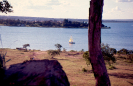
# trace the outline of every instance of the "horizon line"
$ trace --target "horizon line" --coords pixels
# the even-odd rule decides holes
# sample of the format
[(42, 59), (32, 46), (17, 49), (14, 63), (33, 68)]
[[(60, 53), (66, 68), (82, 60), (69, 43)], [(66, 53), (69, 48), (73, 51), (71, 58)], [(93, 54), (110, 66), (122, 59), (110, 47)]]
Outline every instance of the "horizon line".
[[(85, 18), (59, 18), (47, 17), (39, 17), (35, 16), (37, 17), (33, 16), (22, 16), (10, 15), (0, 15), (0, 16), (4, 16), (17, 17), (28, 17), (41, 18), (45, 18), (58, 19), (83, 19)], [(104, 20), (133, 20), (133, 19), (101, 19)], [(84, 19), (86, 20), (88, 20), (88, 19)]]

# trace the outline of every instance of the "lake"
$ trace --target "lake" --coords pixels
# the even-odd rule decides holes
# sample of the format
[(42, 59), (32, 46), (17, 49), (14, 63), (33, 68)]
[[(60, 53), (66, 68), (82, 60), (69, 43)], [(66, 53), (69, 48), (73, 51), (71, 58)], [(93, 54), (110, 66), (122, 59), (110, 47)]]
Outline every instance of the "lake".
[[(56, 49), (54, 45), (58, 43), (62, 45), (63, 46), (62, 50), (64, 47), (67, 51), (71, 50), (75, 50), (79, 51), (83, 49), (86, 51), (88, 50), (88, 29), (78, 28), (53, 28), (35, 27), (14, 27), (4, 26), (0, 26), (0, 31), (2, 42), (4, 48), (10, 48), (14, 49), (17, 47), (22, 47), (23, 44), (30, 44), (30, 47), (26, 47), (29, 49), (46, 50), (52, 49)], [(101, 36), (102, 40), (101, 41), (106, 44), (106, 43), (110, 45), (110, 47), (115, 48), (118, 50), (125, 48), (131, 50), (133, 50), (133, 23), (102, 23), (105, 25), (111, 27), (111, 29), (102, 29)], [(70, 45), (69, 43), (69, 39), (71, 35), (75, 44)], [(0, 45), (1, 48), (3, 46), (1, 45)]]

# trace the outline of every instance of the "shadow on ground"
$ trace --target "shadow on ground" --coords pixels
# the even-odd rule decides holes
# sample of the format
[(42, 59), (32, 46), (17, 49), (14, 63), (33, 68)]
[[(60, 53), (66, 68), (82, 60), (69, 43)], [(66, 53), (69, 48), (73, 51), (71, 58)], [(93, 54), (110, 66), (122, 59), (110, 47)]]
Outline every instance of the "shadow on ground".
[(133, 74), (123, 73), (112, 73), (108, 75), (113, 76), (114, 76), (118, 78), (124, 78), (129, 79), (133, 79)]

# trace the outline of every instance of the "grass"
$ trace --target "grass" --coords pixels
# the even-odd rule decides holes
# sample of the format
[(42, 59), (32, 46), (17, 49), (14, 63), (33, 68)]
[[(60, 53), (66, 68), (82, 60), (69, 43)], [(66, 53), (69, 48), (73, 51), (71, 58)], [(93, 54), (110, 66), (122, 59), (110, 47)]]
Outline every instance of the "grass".
[[(60, 55), (58, 55), (52, 58), (51, 59), (47, 52), (48, 51), (41, 51), (37, 50), (31, 51), (26, 52), (14, 49), (6, 49), (7, 53), (6, 57), (5, 57), (6, 63), (7, 69), (10, 65), (14, 64), (21, 63), (25, 61), (30, 60), (30, 57), (34, 57), (36, 59), (41, 59), (39, 60), (45, 59), (54, 60), (58, 60), (62, 66), (67, 76), (71, 86), (95, 86), (95, 78), (93, 74), (91, 65), (87, 66), (85, 61), (82, 55), (84, 53), (76, 51), (74, 52), (61, 52)], [(133, 63), (128, 63), (124, 61), (120, 58), (117, 58), (117, 62), (112, 65), (116, 68), (112, 70), (109, 70), (108, 67), (110, 66), (106, 65), (106, 66), (108, 70), (109, 78), (110, 76), (111, 85), (114, 86), (132, 86), (133, 84)], [(83, 72), (84, 68), (86, 72)]]

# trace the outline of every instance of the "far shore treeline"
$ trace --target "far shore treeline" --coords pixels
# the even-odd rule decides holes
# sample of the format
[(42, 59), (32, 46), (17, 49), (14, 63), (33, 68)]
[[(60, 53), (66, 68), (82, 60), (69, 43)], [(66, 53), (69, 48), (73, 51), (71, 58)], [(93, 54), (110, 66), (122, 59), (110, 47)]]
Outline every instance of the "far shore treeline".
[[(69, 21), (68, 19), (64, 19), (63, 21), (50, 20), (44, 21), (30, 21), (26, 20), (28, 21), (24, 20), (22, 20), (16, 19), (18, 20), (12, 19), (0, 19), (0, 25), (3, 26), (12, 26), (27, 27), (55, 27), (59, 28), (57, 27), (66, 28), (88, 28), (88, 22), (82, 21), (83, 22), (75, 21)], [(102, 24), (102, 27), (108, 27), (106, 26)]]

